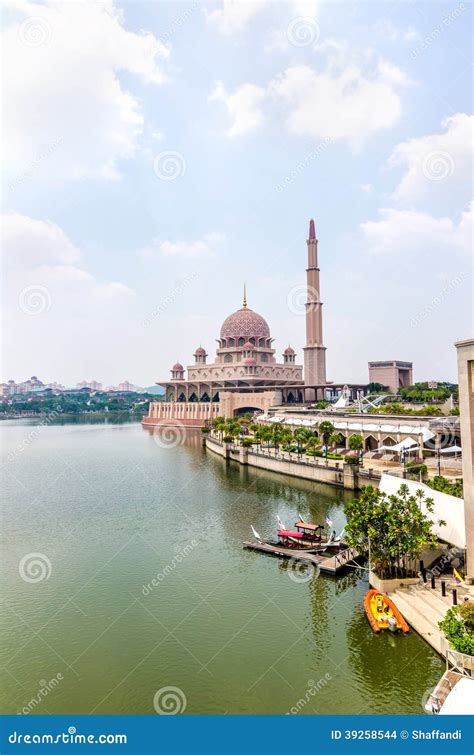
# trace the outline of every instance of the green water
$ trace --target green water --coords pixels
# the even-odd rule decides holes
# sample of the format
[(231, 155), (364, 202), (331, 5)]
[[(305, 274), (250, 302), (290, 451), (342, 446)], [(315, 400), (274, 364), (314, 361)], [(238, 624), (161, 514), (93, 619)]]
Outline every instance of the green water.
[[(367, 583), (363, 573), (352, 572), (339, 579), (323, 575), (303, 582), (283, 561), (242, 549), (241, 542), (251, 536), (251, 522), (262, 535), (275, 532), (277, 513), (288, 526), (296, 520), (297, 511), (317, 522), (329, 515), (337, 530), (343, 526), (342, 491), (231, 465), (202, 449), (200, 433), (192, 431), (180, 446), (167, 448), (139, 424), (76, 424), (39, 427), (25, 421), (1, 423), (4, 499), (2, 523), (2, 712), (152, 714), (155, 692), (169, 686), (177, 688), (188, 713), (286, 713), (299, 703), (300, 713), (420, 713), (424, 692), (434, 686), (444, 670), (441, 659), (417, 636), (372, 635), (361, 605)], [(44, 570), (34, 571), (35, 557), (42, 562)], [(55, 678), (46, 695), (39, 692)]]

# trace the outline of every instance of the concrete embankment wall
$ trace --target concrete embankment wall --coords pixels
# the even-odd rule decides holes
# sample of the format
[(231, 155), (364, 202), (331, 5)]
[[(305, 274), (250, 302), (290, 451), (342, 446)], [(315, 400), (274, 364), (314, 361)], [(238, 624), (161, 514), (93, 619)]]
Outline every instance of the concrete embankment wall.
[[(206, 436), (205, 441), (206, 448), (228, 460), (235, 461), (242, 464), (307, 480), (332, 484), (342, 488), (351, 489), (357, 489), (359, 485), (358, 466), (350, 464), (327, 465), (324, 461), (320, 463), (314, 462), (292, 461), (272, 456), (267, 454), (236, 446), (231, 443), (221, 442), (214, 438)], [(378, 479), (374, 479), (373, 484), (377, 485)], [(364, 480), (363, 485), (369, 481)]]

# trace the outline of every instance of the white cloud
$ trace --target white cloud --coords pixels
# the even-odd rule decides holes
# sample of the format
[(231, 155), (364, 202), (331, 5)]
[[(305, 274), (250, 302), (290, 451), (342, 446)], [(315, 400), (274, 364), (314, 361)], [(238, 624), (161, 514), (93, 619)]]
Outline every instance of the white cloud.
[(346, 139), (357, 149), (372, 135), (397, 123), (401, 113), (401, 101), (399, 90), (408, 84), (409, 80), (401, 69), (381, 59), (363, 67), (358, 63), (348, 62), (342, 67), (338, 58), (330, 61), (325, 71), (319, 72), (306, 65), (290, 67), (269, 86), (274, 99), (287, 109), (287, 126), (289, 131), (300, 136), (308, 135), (319, 138)]
[[(120, 78), (122, 72), (133, 75), (147, 84), (161, 84), (166, 79), (160, 61), (165, 61), (170, 51), (150, 33), (126, 31), (123, 14), (114, 7), (112, 0), (97, 2), (62, 2), (51, 0), (40, 3), (4, 0), (11, 12), (2, 34), (6, 65), (3, 86), (5, 113), (3, 139), (8, 175), (14, 180), (32, 163), (36, 165), (35, 178), (54, 180), (81, 179), (85, 177), (116, 179), (119, 175), (118, 162), (134, 156), (139, 147), (143, 124), (142, 105), (138, 98), (124, 88)], [(60, 140), (60, 144), (49, 157), (37, 165), (37, 153), (41, 146), (55, 144)]]
[(369, 184), (361, 184), (360, 187), (363, 192), (367, 194), (370, 194), (372, 191), (372, 184), (368, 183)]
[(472, 223), (473, 209), (472, 204), (467, 211), (462, 214), (458, 225), (447, 217), (436, 218), (429, 214), (411, 210), (379, 209), (379, 220), (362, 223), (360, 227), (367, 243), (367, 250), (372, 253), (390, 255), (401, 260), (411, 254), (429, 253), (434, 258), (440, 259), (440, 255), (447, 256), (457, 252), (469, 254), (472, 241)]
[(33, 285), (44, 286), (53, 294), (65, 301), (71, 296), (79, 297), (76, 303), (84, 307), (85, 312), (92, 300), (118, 298), (133, 295), (134, 291), (124, 284), (116, 282), (99, 283), (91, 273), (74, 264), (79, 262), (82, 255), (80, 250), (75, 246), (60, 227), (50, 221), (36, 220), (17, 213), (10, 213), (2, 216), (2, 238), (3, 260), (8, 289), (15, 302), (19, 294), (24, 287)]
[(222, 6), (214, 10), (207, 14), (208, 20), (221, 34), (230, 35), (242, 31), (247, 25), (267, 4), (268, 0), (223, 0)]
[(463, 113), (459, 113), (443, 121), (444, 132), (410, 139), (396, 146), (388, 161), (389, 167), (403, 166), (406, 171), (394, 193), (394, 200), (406, 202), (413, 202), (433, 195), (441, 190), (451, 195), (454, 190), (471, 190), (472, 174), (473, 138), (474, 117)]
[(228, 93), (223, 83), (219, 81), (208, 99), (224, 103), (232, 120), (232, 125), (226, 132), (228, 136), (233, 137), (258, 129), (264, 122), (263, 102), (270, 99), (286, 113), (286, 126), (289, 131), (299, 136), (311, 136), (317, 139), (348, 140), (355, 150), (374, 134), (397, 123), (402, 113), (400, 91), (412, 83), (404, 71), (392, 63), (381, 58), (374, 49), (352, 52), (347, 42), (329, 39), (314, 49), (325, 56), (325, 67), (318, 71), (308, 65), (292, 66), (271, 81), (266, 88), (247, 83), (240, 85), (232, 94)]
[(252, 84), (244, 84), (238, 87), (233, 94), (228, 94), (222, 82), (217, 82), (214, 90), (209, 97), (209, 101), (223, 102), (232, 120), (232, 125), (226, 131), (227, 136), (232, 137), (240, 136), (246, 133), (256, 130), (263, 124), (264, 120), (263, 112), (261, 106), (266, 94), (264, 89)]
[(225, 239), (225, 235), (217, 232), (212, 232), (204, 235), (201, 239), (190, 241), (175, 241), (155, 239), (150, 246), (144, 248), (139, 251), (140, 255), (145, 258), (151, 258), (159, 254), (165, 257), (186, 258), (192, 257), (196, 258), (211, 257), (216, 255), (220, 246)]
[(391, 22), (386, 20), (379, 20), (374, 26), (375, 32), (391, 42), (403, 41), (408, 42), (420, 39), (421, 38), (419, 33), (413, 26), (403, 27), (403, 28), (395, 25)]
[(282, 7), (287, 10), (289, 17), (314, 17), (318, 11), (319, 0), (292, 0), (288, 2), (275, 4), (272, 0), (222, 0), (222, 5), (207, 14), (207, 19), (219, 33), (228, 36), (242, 32), (259, 13), (264, 10), (274, 10), (276, 4), (279, 11)]
[[(122, 375), (129, 374), (130, 364), (138, 365), (139, 355), (134, 353), (137, 328), (135, 309), (140, 306), (140, 300), (128, 286), (121, 282), (98, 279), (82, 259), (87, 255), (72, 242), (62, 228), (52, 222), (37, 220), (15, 213), (2, 216), (2, 249), (4, 256), (4, 280), (3, 315), (8, 325), (3, 335), (3, 361), (7, 375), (17, 377), (38, 374), (46, 381), (60, 379), (67, 384), (74, 384), (87, 374), (99, 374), (115, 381)], [(124, 342), (128, 346), (122, 355)]]

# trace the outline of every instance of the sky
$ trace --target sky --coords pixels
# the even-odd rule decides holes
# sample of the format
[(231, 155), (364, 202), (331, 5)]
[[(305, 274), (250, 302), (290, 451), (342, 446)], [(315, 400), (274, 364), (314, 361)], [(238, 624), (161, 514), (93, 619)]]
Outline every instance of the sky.
[(222, 320), (241, 305), (244, 282), (250, 307), (268, 319), (278, 357), (290, 342), (301, 364), (305, 338), (304, 293), (309, 218), (316, 219), (328, 380), (368, 382), (368, 360), (397, 359), (414, 361), (414, 380), (456, 380), (456, 340), (472, 337), (472, 5), (467, 2), (323, 2), (316, 0), (219, 0), (215, 2), (3, 1), (3, 184), (2, 192), (3, 338), (2, 380), (23, 380), (31, 375), (72, 386), (83, 379), (115, 384), (125, 379), (142, 386), (167, 379), (173, 362), (193, 363), (193, 351), (202, 344), (213, 358)]

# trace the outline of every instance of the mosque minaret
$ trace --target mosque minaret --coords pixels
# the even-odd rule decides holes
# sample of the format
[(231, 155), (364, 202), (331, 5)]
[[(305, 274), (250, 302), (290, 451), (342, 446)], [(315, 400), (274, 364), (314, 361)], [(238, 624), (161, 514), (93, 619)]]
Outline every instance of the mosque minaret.
[(316, 237), (314, 220), (310, 220), (309, 237), (307, 241), (308, 254), (307, 283), (306, 322), (306, 344), (304, 348), (304, 376), (305, 384), (310, 386), (327, 384), (326, 371), (326, 349), (323, 343), (322, 310), (322, 303), (320, 299), (320, 284), (317, 247), (318, 241)]

